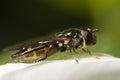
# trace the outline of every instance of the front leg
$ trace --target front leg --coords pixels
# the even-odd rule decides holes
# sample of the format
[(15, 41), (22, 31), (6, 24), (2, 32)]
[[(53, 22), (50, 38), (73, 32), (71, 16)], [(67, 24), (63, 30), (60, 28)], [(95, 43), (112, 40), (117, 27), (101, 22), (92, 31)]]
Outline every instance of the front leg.
[(97, 56), (93, 55), (89, 49), (82, 48), (83, 51), (87, 53), (91, 56), (96, 57), (94, 58), (101, 59)]
[(93, 56), (90, 50), (83, 48), (82, 49), (83, 51), (87, 53), (91, 56)]

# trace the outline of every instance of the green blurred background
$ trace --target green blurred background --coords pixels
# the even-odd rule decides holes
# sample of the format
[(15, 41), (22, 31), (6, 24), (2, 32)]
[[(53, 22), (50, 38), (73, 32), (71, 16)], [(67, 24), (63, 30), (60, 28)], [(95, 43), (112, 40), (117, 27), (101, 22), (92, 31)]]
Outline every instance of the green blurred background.
[[(2, 14), (0, 20), (0, 51), (1, 49), (0, 56), (0, 64), (11, 62), (10, 55), (16, 52), (10, 50), (15, 48), (22, 45), (19, 45), (24, 43), (30, 43), (31, 41), (35, 41), (41, 39), (41, 37), (48, 36), (52, 35), (60, 31), (70, 28), (79, 28), (83, 27), (98, 28), (100, 32), (96, 33), (97, 39), (97, 44), (94, 46), (89, 47), (92, 52), (97, 52), (110, 54), (117, 57), (120, 57), (119, 49), (120, 45), (120, 32), (119, 28), (120, 24), (120, 1), (118, 0), (18, 0), (11, 0), (5, 1), (3, 0), (1, 5), (1, 12)], [(16, 46), (11, 46), (14, 45)]]

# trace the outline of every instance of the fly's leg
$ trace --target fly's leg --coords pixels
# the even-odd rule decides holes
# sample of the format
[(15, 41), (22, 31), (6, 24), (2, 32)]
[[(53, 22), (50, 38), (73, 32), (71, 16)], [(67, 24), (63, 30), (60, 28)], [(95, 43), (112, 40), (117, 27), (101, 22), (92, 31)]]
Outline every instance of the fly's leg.
[(83, 48), (82, 49), (83, 51), (87, 53), (91, 56), (96, 57), (94, 58), (101, 59), (99, 57), (92, 54), (90, 50)]
[(91, 56), (93, 56), (91, 52), (87, 49), (85, 49), (83, 48), (82, 50), (87, 53)]
[(72, 50), (70, 48), (70, 52), (72, 56), (75, 60), (78, 65), (79, 63), (79, 62), (75, 55), (72, 54)]

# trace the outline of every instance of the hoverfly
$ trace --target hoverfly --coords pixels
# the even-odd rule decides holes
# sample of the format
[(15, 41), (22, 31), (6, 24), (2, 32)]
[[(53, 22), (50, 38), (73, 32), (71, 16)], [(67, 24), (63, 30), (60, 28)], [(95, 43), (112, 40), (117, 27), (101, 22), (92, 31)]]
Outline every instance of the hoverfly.
[[(96, 32), (99, 30), (97, 29), (84, 28), (82, 29), (72, 29), (66, 30), (57, 34), (56, 34), (54, 38), (49, 40), (42, 40), (35, 43), (27, 47), (24, 47), (19, 50), (16, 54), (14, 54), (11, 56), (13, 60), (17, 61), (18, 62), (37, 62), (45, 59), (51, 55), (59, 51), (62, 52), (66, 51), (70, 51), (71, 54), (73, 49), (74, 50), (80, 49), (90, 54), (91, 55), (92, 55), (90, 51), (87, 49), (86, 48), (87, 46), (96, 44), (96, 35), (95, 37), (94, 32)], [(74, 55), (73, 57), (75, 58)], [(76, 61), (78, 62), (77, 59)]]

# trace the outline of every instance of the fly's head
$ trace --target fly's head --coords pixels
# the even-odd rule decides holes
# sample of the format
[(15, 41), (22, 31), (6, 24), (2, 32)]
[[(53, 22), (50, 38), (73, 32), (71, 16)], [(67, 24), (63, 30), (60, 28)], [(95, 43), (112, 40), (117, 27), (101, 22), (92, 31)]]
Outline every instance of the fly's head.
[(92, 45), (96, 44), (96, 35), (95, 37), (94, 32), (98, 32), (98, 29), (93, 29), (87, 28), (83, 28), (81, 31), (81, 36), (82, 34), (83, 43), (84, 41), (86, 45)]

